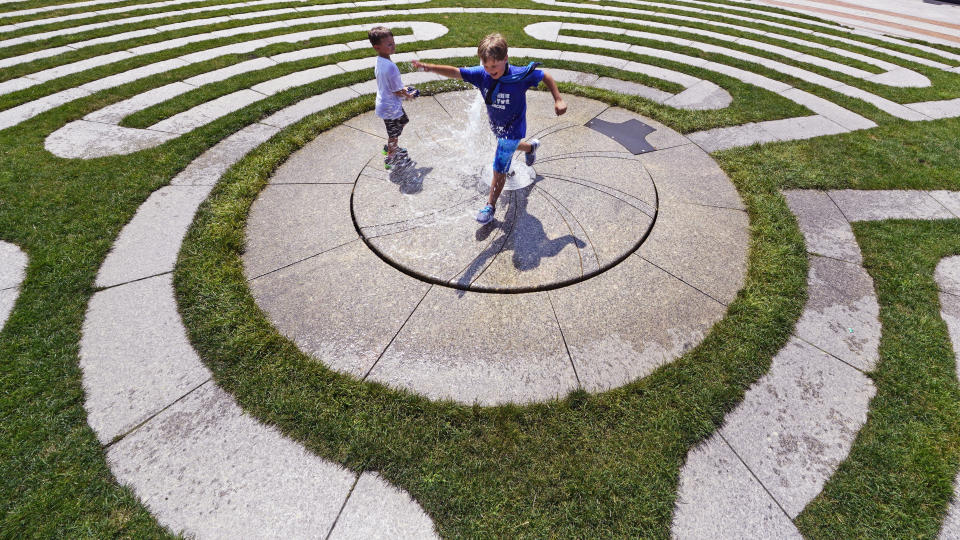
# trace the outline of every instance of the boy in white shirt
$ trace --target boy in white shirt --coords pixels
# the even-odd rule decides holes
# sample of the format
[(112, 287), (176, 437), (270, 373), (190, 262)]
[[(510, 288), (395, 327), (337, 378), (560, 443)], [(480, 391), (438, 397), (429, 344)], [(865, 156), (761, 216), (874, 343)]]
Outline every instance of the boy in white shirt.
[(396, 48), (394, 37), (390, 29), (382, 26), (372, 27), (368, 32), (369, 41), (378, 54), (375, 69), (375, 73), (378, 89), (376, 97), (376, 115), (384, 120), (388, 139), (386, 149), (387, 155), (384, 161), (385, 168), (390, 169), (393, 165), (398, 165), (407, 159), (405, 150), (398, 147), (398, 139), (409, 119), (402, 107), (401, 99), (412, 99), (417, 96), (402, 85), (399, 68), (390, 60), (390, 55), (394, 53)]

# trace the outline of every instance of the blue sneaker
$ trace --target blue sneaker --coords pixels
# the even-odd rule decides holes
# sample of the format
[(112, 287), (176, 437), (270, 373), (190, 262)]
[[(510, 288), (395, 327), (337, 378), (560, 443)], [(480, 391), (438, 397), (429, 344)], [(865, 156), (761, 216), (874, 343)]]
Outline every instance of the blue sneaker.
[(476, 219), (480, 224), (484, 224), (488, 223), (492, 220), (494, 215), (495, 209), (491, 204), (487, 204), (478, 212)]
[(525, 153), (525, 162), (527, 166), (532, 166), (536, 159), (536, 152), (540, 145), (539, 139), (533, 139), (529, 142), (532, 147), (531, 151)]

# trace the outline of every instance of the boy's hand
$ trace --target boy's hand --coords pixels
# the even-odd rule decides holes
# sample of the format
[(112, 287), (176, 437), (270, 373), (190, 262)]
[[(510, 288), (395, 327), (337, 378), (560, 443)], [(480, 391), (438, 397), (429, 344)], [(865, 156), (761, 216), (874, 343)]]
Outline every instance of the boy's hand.
[(564, 99), (556, 99), (555, 102), (555, 112), (557, 116), (563, 115), (567, 111), (567, 106), (563, 100)]
[(427, 66), (418, 60), (414, 59), (416, 60), (412, 60), (412, 66), (416, 69), (420, 71), (429, 72), (429, 70)]

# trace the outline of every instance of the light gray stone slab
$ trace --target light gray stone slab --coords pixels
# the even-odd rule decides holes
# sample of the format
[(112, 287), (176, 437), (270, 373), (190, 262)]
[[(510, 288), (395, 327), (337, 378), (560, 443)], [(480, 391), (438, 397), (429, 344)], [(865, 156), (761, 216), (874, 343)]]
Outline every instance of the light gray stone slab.
[(399, 272), (380, 259), (359, 240), (251, 281), (250, 288), (257, 303), (277, 328), (304, 351), (333, 369), (359, 377), (364, 376), (387, 346), (430, 286)]
[(955, 357), (957, 358), (956, 365), (956, 370), (960, 378), (960, 295), (953, 294), (946, 292), (941, 292), (939, 296), (941, 307), (941, 316), (944, 320), (947, 326)]
[(960, 116), (960, 98), (955, 99), (921, 102), (908, 104), (907, 107), (918, 112), (931, 119), (938, 119), (951, 118)]
[(79, 355), (86, 398), (87, 420), (103, 445), (132, 429), (209, 379), (211, 375), (190, 345), (175, 302), (171, 275), (167, 274), (135, 282), (96, 293), (91, 300), (84, 323)]
[(171, 181), (171, 185), (214, 185), (229, 168), (239, 161), (248, 153), (271, 138), (281, 130), (277, 128), (256, 123), (247, 126), (224, 139), (192, 162)]
[(0, 289), (0, 330), (1, 332), (12, 311), (19, 293), (19, 288)]
[(562, 125), (574, 125), (581, 126), (608, 108), (607, 104), (598, 101), (571, 95), (562, 95), (567, 107), (567, 112), (559, 117), (555, 114), (553, 97), (547, 92), (527, 92), (527, 138), (539, 137), (541, 133), (553, 126)]
[(847, 129), (832, 121), (820, 115), (800, 117), (763, 122), (763, 130), (767, 133), (771, 134), (779, 141), (803, 140), (818, 137), (838, 134), (847, 132)]
[(836, 190), (829, 192), (830, 197), (837, 205), (849, 221), (868, 221), (894, 219), (950, 219), (956, 217), (927, 192), (906, 190)]
[(21, 78), (10, 79), (1, 83), (0, 84), (0, 95), (3, 95), (21, 90), (37, 85), (40, 82), (28, 78), (20, 77)]
[(331, 528), (355, 480), (355, 475), (339, 466), (313, 455), (300, 445), (284, 437), (275, 429), (261, 424), (243, 412), (230, 396), (210, 382), (190, 394), (108, 449), (107, 460), (118, 481), (130, 487), (160, 523), (172, 531), (200, 538), (234, 537), (238, 531), (266, 531), (284, 538), (325, 536)]
[(600, 65), (618, 69), (622, 69), (629, 61), (616, 58), (587, 53), (575, 52), (569, 52), (565, 51), (561, 55), (560, 59), (568, 61), (577, 62), (593, 65)]
[(913, 109), (886, 99), (861, 89), (844, 84), (832, 89), (835, 91), (848, 96), (862, 100), (897, 118), (909, 121), (919, 121), (931, 119), (929, 117)]
[[(24, 63), (43, 58), (46, 58), (74, 51), (72, 47), (63, 46), (37, 51), (0, 60), (0, 68), (3, 68)], [(13, 41), (26, 42), (21, 39), (16, 40), (7, 40), (7, 45), (0, 44), (1, 47), (14, 45)]]
[(724, 89), (709, 81), (704, 80), (694, 85), (680, 93), (665, 101), (664, 104), (677, 108), (692, 110), (712, 110), (721, 109), (729, 106), (732, 101), (732, 96)]
[(305, 85), (340, 74), (344, 73), (343, 69), (336, 65), (328, 65), (297, 72), (252, 86), (251, 90), (267, 95), (272, 95), (291, 88)]
[(876, 127), (876, 123), (829, 101), (799, 89), (791, 88), (780, 93), (788, 99), (806, 107), (813, 112), (830, 120), (849, 130), (866, 129)]
[(79, 88), (93, 92), (115, 87), (129, 82), (176, 69), (190, 64), (181, 59), (176, 58), (151, 64), (106, 77), (81, 85)]
[(954, 295), (960, 295), (960, 256), (946, 257), (939, 262), (935, 271), (935, 279), (941, 291), (947, 292)]
[(291, 125), (310, 115), (324, 110), (358, 97), (358, 93), (346, 88), (340, 88), (319, 95), (308, 98), (282, 110), (260, 121), (261, 124), (275, 126), (281, 128)]
[(53, 109), (71, 101), (88, 96), (90, 92), (77, 88), (69, 89), (46, 96), (0, 112), (0, 129), (5, 129), (11, 127), (49, 110)]
[(677, 540), (753, 538), (802, 539), (793, 523), (725, 442), (715, 435), (689, 453), (680, 474), (680, 480), (671, 529), (671, 536)]
[(655, 129), (655, 131), (646, 135), (645, 140), (657, 150), (688, 144), (690, 142), (687, 138), (668, 127), (654, 120), (640, 116), (630, 111), (616, 107), (609, 107), (596, 117), (604, 121), (620, 123), (635, 119)]
[[(880, 84), (897, 87), (929, 87), (932, 83), (927, 77), (912, 70), (902, 68), (898, 68), (877, 75), (867, 76), (866, 80)], [(958, 109), (956, 114), (960, 114), (960, 109)]]
[(746, 263), (749, 238), (749, 222), (745, 211), (689, 204), (673, 200), (663, 200), (660, 205), (656, 223), (650, 235), (637, 252), (640, 256), (724, 304), (729, 304), (743, 285), (746, 273)]
[(649, 208), (638, 204), (624, 194), (611, 189), (605, 189), (582, 182), (553, 177), (549, 177), (537, 184), (537, 188), (545, 192), (570, 212), (587, 237), (583, 247), (589, 244), (601, 267), (605, 267), (624, 257), (633, 251), (652, 225), (653, 220)]
[(929, 194), (937, 201), (957, 217), (960, 218), (960, 191), (951, 191), (940, 190), (936, 191), (930, 191)]
[(650, 374), (657, 368), (674, 360), (700, 343), (708, 331), (724, 315), (725, 307), (638, 257), (632, 256), (601, 274), (583, 282), (549, 292), (582, 386), (592, 392), (614, 388)]
[(62, 77), (97, 67), (132, 58), (134, 55), (126, 51), (125, 50), (98, 56), (84, 60), (33, 73), (27, 76), (32, 79), (43, 82), (45, 82)]
[(373, 159), (373, 165), (382, 162), (381, 149), (385, 139), (345, 126), (337, 126), (318, 137), (293, 154), (284, 164), (279, 167), (270, 180), (271, 184), (328, 183), (354, 183), (361, 172)]
[(492, 294), (460, 291), (435, 286), (412, 315), (370, 374), (369, 379), (423, 394), (432, 399), (453, 399), (459, 402), (491, 405), (513, 402), (523, 403), (561, 397), (577, 387), (577, 380), (565, 349), (562, 336), (546, 293), (518, 294)]
[(641, 161), (632, 155), (600, 156), (576, 154), (568, 157), (560, 156), (538, 162), (535, 166), (538, 174), (547, 178), (563, 178), (573, 182), (580, 182), (584, 189), (599, 189), (595, 185), (609, 188), (608, 192), (625, 200), (649, 212), (651, 218), (657, 206), (657, 194), (651, 177)]
[(548, 71), (557, 83), (564, 82), (577, 84), (585, 86), (592, 86), (599, 78), (599, 76), (595, 74), (556, 68), (550, 68)]
[(861, 370), (872, 371), (877, 361), (881, 329), (879, 318), (879, 306), (874, 292), (872, 279), (860, 265), (811, 255), (808, 276), (808, 298), (802, 315), (795, 328), (795, 335)]
[(141, 150), (157, 146), (175, 137), (177, 134), (147, 129), (137, 129), (83, 120), (78, 120), (67, 124), (47, 137), (44, 144), (46, 150), (59, 157), (89, 159), (117, 155), (125, 155)]
[(183, 239), (199, 206), (211, 190), (213, 186), (168, 186), (155, 191), (138, 209), (131, 221), (123, 228), (97, 275), (96, 286), (107, 287), (172, 271)]
[(850, 224), (830, 197), (826, 192), (810, 190), (790, 190), (783, 193), (789, 208), (796, 218), (806, 243), (807, 251), (857, 264), (862, 263), (862, 256), (856, 239), (853, 234)]
[(583, 235), (578, 237), (551, 200), (532, 187), (514, 192), (508, 202), (506, 226), (510, 227), (510, 233), (498, 252), (494, 254), (488, 267), (472, 281), (473, 286), (495, 289), (505, 289), (547, 286), (558, 282), (578, 279), (584, 274), (579, 247), (586, 248), (589, 240), (580, 228), (576, 230)]
[(377, 473), (364, 472), (360, 476), (329, 537), (331, 539), (379, 539), (388, 540), (400, 538), (409, 539), (439, 539), (431, 520), (409, 494), (386, 483)]
[(119, 124), (125, 117), (196, 89), (195, 87), (181, 82), (175, 82), (136, 95), (128, 99), (104, 107), (86, 115), (84, 119), (89, 121), (113, 124)]
[(711, 157), (695, 145), (687, 144), (640, 155), (636, 157), (644, 166), (652, 178), (661, 200), (674, 200), (703, 205), (737, 209), (745, 209), (737, 191), (730, 180)]
[(939, 535), (939, 540), (954, 540), (960, 537), (960, 499), (957, 495), (960, 490), (960, 475), (958, 475), (954, 483), (954, 498), (949, 507), (946, 516), (943, 521)]
[(246, 226), (246, 249), (243, 257), (245, 273), (250, 279), (323, 252), (356, 239), (358, 236), (350, 217), (350, 196), (353, 186), (348, 184), (309, 184), (271, 185), (264, 189), (251, 207)]
[(241, 109), (264, 98), (263, 94), (249, 90), (241, 90), (202, 104), (154, 124), (150, 129), (180, 134), (184, 134), (207, 124), (228, 114)]
[(246, 61), (231, 65), (227, 67), (198, 75), (184, 80), (183, 83), (195, 86), (200, 86), (222, 81), (234, 76), (241, 74), (268, 68), (276, 65), (276, 62), (266, 58), (258, 58)]
[(732, 148), (779, 141), (777, 135), (764, 129), (764, 122), (748, 123), (737, 126), (717, 128), (687, 134), (688, 139), (696, 144), (706, 152), (712, 152)]
[(783, 92), (791, 88), (791, 85), (760, 75), (738, 68), (714, 62), (710, 62), (702, 66), (706, 69), (727, 75), (746, 83), (778, 93)]
[(674, 97), (672, 94), (636, 83), (607, 77), (601, 77), (590, 85), (596, 88), (605, 89), (624, 94), (642, 97), (658, 103), (663, 103)]
[(0, 241), (0, 290), (17, 287), (21, 284), (25, 277), (25, 272), (28, 261), (27, 255), (16, 245), (8, 242)]
[(541, 145), (537, 153), (537, 160), (544, 162), (573, 153), (590, 152), (610, 152), (619, 153), (628, 156), (632, 156), (619, 142), (597, 131), (582, 125), (574, 125), (569, 127), (548, 132), (538, 135)]
[(770, 371), (755, 383), (747, 392), (742, 403), (726, 417), (721, 433), (733, 449), (793, 520), (821, 490), (826, 481), (846, 457), (861, 426), (865, 423), (870, 399), (875, 395), (875, 388), (869, 378), (859, 371), (799, 340), (792, 339), (773, 359)]

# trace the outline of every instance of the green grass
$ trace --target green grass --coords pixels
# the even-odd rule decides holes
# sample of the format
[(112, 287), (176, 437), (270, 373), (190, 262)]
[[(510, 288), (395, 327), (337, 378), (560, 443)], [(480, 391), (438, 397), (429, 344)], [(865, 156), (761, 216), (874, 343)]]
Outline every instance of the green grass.
[[(472, 407), (429, 400), (330, 372), (277, 333), (253, 303), (240, 264), (247, 211), (275, 168), (318, 134), (373, 106), (369, 95), (293, 125), (236, 165), (216, 188), (191, 229), (174, 274), (178, 299), (191, 339), (216, 378), (253, 415), (274, 425), (318, 454), (355, 470), (375, 470), (417, 498), (446, 537), (668, 537), (680, 465), (690, 447), (710, 435), (785, 342), (805, 300), (806, 256), (799, 231), (780, 194), (781, 189), (959, 189), (960, 119), (912, 123), (882, 117), (880, 128), (843, 135), (730, 150), (715, 155), (746, 203), (752, 227), (747, 282), (725, 317), (696, 349), (640, 381), (602, 394), (573, 393), (562, 399), (530, 406)], [(31, 258), (19, 301), (0, 338), (0, 537), (154, 538), (167, 535), (129, 491), (118, 486), (106, 464), (103, 449), (86, 423), (78, 355), (83, 320), (96, 272), (120, 230), (146, 198), (210, 146), (242, 127), (308, 96), (371, 77), (365, 71), (282, 92), (156, 148), (128, 155), (86, 161), (57, 159), (42, 149), (46, 134), (105, 105), (179, 79), (247, 59), (236, 55), (100, 92), (0, 132), (0, 239), (20, 245)], [(797, 521), (803, 533), (816, 538), (929, 537), (935, 535), (960, 460), (957, 385), (930, 278), (936, 259), (959, 251), (960, 225), (955, 222), (860, 224), (854, 227), (878, 291), (884, 328), (880, 363), (872, 376), (879, 392), (849, 459)], [(680, 111), (598, 89), (562, 85), (564, 91), (599, 99), (648, 116), (683, 132), (806, 113), (774, 94), (704, 72), (734, 95), (734, 106), (722, 111)], [(522, 33), (524, 25), (549, 18), (449, 14), (390, 18), (437, 21), (450, 27), (450, 33), (435, 41), (405, 45), (401, 50), (474, 45), (486, 32), (503, 30), (514, 47), (548, 47)], [(0, 108), (149, 62), (249, 38), (245, 36), (168, 51), (93, 70), (0, 99)], [(257, 79), (239, 77), (210, 94), (187, 95), (127, 119), (133, 123), (150, 122)], [(595, 72), (670, 90), (664, 82), (584, 64), (549, 61), (545, 66)], [(542, 5), (524, 2), (470, 0), (460, 5), (543, 9)], [(108, 44), (72, 53), (73, 60), (115, 49)], [(839, 97), (835, 101), (859, 112), (873, 107)], [(448, 83), (422, 86), (425, 93), (463, 87)], [(330, 63), (369, 53), (359, 51), (329, 58)], [(60, 58), (30, 64), (56, 66)], [(950, 92), (957, 76), (942, 80)], [(31, 1), (3, 8), (45, 5)], [(446, 0), (429, 7), (457, 4)]]

